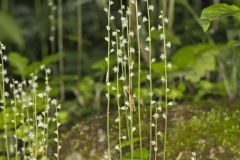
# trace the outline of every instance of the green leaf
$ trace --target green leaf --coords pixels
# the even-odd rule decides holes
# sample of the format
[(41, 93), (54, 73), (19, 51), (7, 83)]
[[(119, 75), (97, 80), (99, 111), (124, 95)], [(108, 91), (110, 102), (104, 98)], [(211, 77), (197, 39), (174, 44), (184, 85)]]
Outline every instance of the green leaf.
[[(141, 151), (138, 147), (138, 149), (135, 149), (134, 152), (133, 156), (134, 160), (138, 160), (142, 159), (143, 160), (147, 160), (149, 156), (149, 151), (145, 148), (142, 149), (142, 158), (141, 155)], [(124, 159), (129, 160), (131, 159), (131, 152), (127, 152), (124, 156)]]
[(207, 44), (197, 44), (195, 45), (191, 45), (184, 47), (180, 49), (173, 55), (172, 60), (173, 64), (175, 64), (180, 72), (183, 74), (186, 79), (191, 81), (192, 82), (196, 82), (200, 80), (200, 78), (204, 76), (207, 71), (211, 71), (215, 69), (215, 55), (217, 54), (217, 50), (215, 45)]
[(240, 8), (234, 5), (230, 5), (222, 3), (214, 5), (213, 5), (203, 9), (202, 14), (201, 12), (201, 17), (200, 19), (202, 27), (205, 32), (209, 29), (211, 21), (217, 20), (231, 16), (240, 16)]
[(57, 54), (53, 54), (53, 55), (48, 56), (41, 61), (41, 64), (45, 64), (46, 65), (54, 63), (58, 61), (59, 61), (59, 59), (64, 55), (60, 54), (61, 55)]
[(22, 35), (21, 32), (20, 28), (17, 24), (14, 19), (5, 13), (1, 12), (0, 13), (0, 20), (1, 18), (0, 25), (0, 41), (9, 41), (19, 46), (20, 48), (24, 46), (24, 40)]
[(14, 72), (19, 75), (24, 76), (26, 75), (26, 69), (28, 65), (28, 60), (27, 58), (23, 56), (18, 53), (14, 52), (11, 52), (9, 55), (9, 59), (10, 65), (14, 67), (15, 69), (15, 71)]
[[(121, 145), (122, 148), (129, 146), (130, 146), (131, 142), (130, 144), (130, 141), (123, 141)], [(140, 140), (137, 136), (136, 138), (133, 138), (133, 142), (135, 143), (139, 141)]]

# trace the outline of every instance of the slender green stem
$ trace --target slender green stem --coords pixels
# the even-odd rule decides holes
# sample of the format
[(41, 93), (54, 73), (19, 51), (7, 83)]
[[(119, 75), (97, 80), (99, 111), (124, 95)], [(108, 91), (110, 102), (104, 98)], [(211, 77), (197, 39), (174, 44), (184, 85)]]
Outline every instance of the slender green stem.
[[(5, 70), (4, 66), (2, 46), (0, 46), (1, 57), (2, 73), (2, 99), (3, 111), (4, 117), (3, 115), (4, 121), (4, 129), (5, 145), (7, 157), (7, 160), (10, 160), (9, 146), (8, 138), (8, 134), (7, 119), (6, 105), (5, 92)], [(2, 45), (1, 42), (0, 45)]]
[(14, 144), (15, 152), (15, 159), (17, 160), (18, 156), (18, 144), (17, 129), (17, 111), (18, 113), (17, 108), (17, 103), (16, 96), (15, 83), (13, 79), (13, 92), (14, 104), (13, 108), (14, 114), (14, 131), (15, 145)]
[[(188, 4), (188, 2), (183, 1), (179, 1), (191, 14), (198, 24), (200, 28), (201, 27), (202, 29), (202, 25), (199, 17), (192, 7)], [(214, 42), (211, 36), (210, 36), (208, 32), (204, 32), (204, 33), (206, 36), (209, 42), (209, 43), (214, 44)]]
[(166, 155), (167, 147), (166, 149), (167, 145), (166, 146), (167, 142), (167, 134), (168, 118), (168, 82), (167, 65), (167, 55), (166, 38), (166, 31), (165, 20), (165, 16), (163, 12), (162, 22), (163, 32), (163, 43), (164, 65), (164, 69), (165, 85), (165, 124), (164, 141), (164, 147), (163, 156), (163, 160), (166, 160)]
[[(129, 102), (129, 106), (130, 108), (129, 112), (130, 120), (129, 118), (130, 124), (128, 131), (129, 130), (130, 149), (131, 153), (131, 159), (133, 159), (134, 153), (134, 142), (133, 125), (133, 120), (134, 118), (133, 111), (132, 107), (134, 107), (133, 104), (134, 103), (132, 99), (132, 75), (131, 75), (133, 68), (131, 67), (132, 57), (130, 52), (131, 44), (130, 30), (131, 26), (131, 14), (128, 15), (126, 14), (128, 20), (128, 24), (126, 30), (127, 28), (127, 53), (128, 61), (127, 59), (128, 67), (128, 88), (127, 86), (128, 93), (127, 98)], [(131, 3), (129, 0), (129, 10), (131, 7)]]
[[(157, 153), (158, 149), (158, 119), (157, 118), (159, 117), (155, 117), (155, 140), (156, 146), (155, 147), (157, 148), (154, 149), (155, 153), (155, 160), (157, 160), (157, 155), (158, 151)], [(155, 114), (159, 114), (158, 113), (157, 105), (155, 105), (156, 109), (155, 107)]]
[(110, 18), (111, 14), (111, 0), (109, 0), (108, 5), (108, 30), (107, 28), (108, 34), (107, 40), (108, 44), (108, 51), (107, 55), (108, 53), (107, 62), (107, 76), (106, 80), (107, 86), (107, 97), (108, 101), (107, 108), (107, 136), (108, 152), (109, 160), (111, 160), (111, 153), (110, 136), (110, 81), (109, 83), (110, 79), (110, 50), (111, 45), (110, 40), (110, 28), (111, 16)]
[(50, 14), (49, 16), (50, 24), (50, 34), (49, 38), (50, 44), (50, 50), (51, 54), (55, 53), (55, 28), (56, 30), (55, 25), (56, 18), (55, 20), (56, 17), (55, 16), (55, 11), (56, 7), (53, 1), (51, 0), (49, 0), (49, 6), (50, 12), (49, 10)]
[(37, 92), (36, 87), (33, 93), (33, 97), (34, 109), (34, 121), (35, 125), (34, 123), (35, 129), (35, 143), (34, 141), (35, 145), (34, 156), (37, 160), (37, 157), (38, 153), (37, 155), (38, 149), (38, 129), (37, 114), (37, 95), (36, 97)]
[(136, 12), (135, 10), (136, 16), (137, 32), (136, 31), (137, 36), (137, 40), (138, 56), (138, 121), (139, 133), (140, 145), (140, 149), (141, 159), (143, 158), (142, 145), (142, 137), (141, 120), (141, 52), (140, 39), (140, 35), (139, 30), (140, 30), (139, 26), (138, 9), (138, 4), (137, 0), (135, 2), (135, 6)]
[[(149, 50), (149, 91), (151, 95), (152, 93), (152, 48), (151, 31), (151, 19), (149, 5), (149, 0), (147, 0), (147, 11), (148, 27), (148, 37), (149, 41), (147, 42), (149, 42), (148, 46)], [(150, 123), (149, 128), (150, 126), (149, 131), (150, 138), (149, 142), (150, 140), (149, 147), (149, 160), (153, 159), (152, 158), (152, 143), (151, 145), (152, 139), (152, 96), (150, 96), (150, 108), (149, 123)]]
[(59, 160), (59, 154), (60, 156), (59, 151), (60, 151), (59, 136), (59, 128), (60, 124), (58, 120), (58, 105), (55, 106), (55, 111), (56, 125), (56, 129), (57, 143), (57, 151), (56, 156), (57, 160)]
[(174, 18), (174, 12), (175, 4), (175, 0), (170, 0), (169, 3), (169, 11), (168, 15), (169, 21), (168, 27), (169, 31), (172, 31), (173, 24)]
[[(25, 132), (26, 132), (25, 117), (25, 108), (27, 105), (25, 102), (26, 97), (25, 96), (25, 92), (22, 92), (21, 95), (21, 106), (22, 104), (21, 111), (21, 119), (22, 129), (23, 127), (22, 132), (23, 139), (22, 137), (23, 142), (23, 146), (22, 150), (23, 154), (23, 159), (25, 159), (26, 153), (26, 137)], [(22, 86), (23, 87), (24, 89), (24, 86)], [(23, 83), (21, 84), (23, 85)]]
[[(58, 50), (60, 58), (59, 63), (59, 72), (62, 77), (64, 73), (64, 60), (62, 55), (63, 53), (63, 15), (62, 0), (58, 0)], [(64, 82), (62, 79), (60, 82), (60, 93), (61, 101), (64, 101), (65, 97), (65, 89)]]
[(162, 4), (163, 4), (162, 8), (164, 16), (165, 15), (167, 15), (167, 0), (162, 0)]
[[(122, 125), (121, 127), (121, 115), (120, 102), (120, 98), (119, 94), (120, 96), (119, 87), (119, 62), (117, 62), (117, 78), (116, 76), (117, 80), (117, 94), (116, 99), (117, 97), (118, 114), (119, 121), (118, 125), (119, 133), (118, 132), (119, 138), (118, 136), (119, 140), (119, 148), (120, 160), (122, 160), (123, 156), (122, 158), (122, 146), (121, 139), (122, 135), (121, 137), (122, 134), (121, 131), (122, 133), (121, 129)], [(118, 55), (119, 49), (118, 34), (116, 31), (116, 52)]]
[(77, 26), (78, 42), (78, 48), (77, 63), (77, 74), (79, 78), (81, 75), (81, 62), (82, 46), (82, 8), (81, 4), (82, 6), (81, 2), (80, 4), (81, 0), (77, 0)]
[[(49, 130), (49, 106), (50, 108), (49, 104), (49, 100), (48, 102), (49, 96), (49, 92), (46, 88), (45, 90), (46, 94), (45, 101), (45, 111), (44, 118), (45, 120), (46, 128), (44, 128), (45, 135), (45, 139), (44, 146), (45, 150), (44, 154), (47, 158), (48, 152), (48, 138), (49, 132), (48, 134)], [(48, 88), (49, 88), (49, 81), (48, 74), (45, 68), (45, 87)]]
[[(30, 119), (29, 107), (30, 107), (28, 104), (26, 108), (27, 116), (27, 124), (28, 132), (26, 134), (28, 133), (28, 135), (31, 131), (31, 129), (30, 126), (31, 128)], [(29, 142), (29, 143), (27, 148), (29, 153), (31, 153), (30, 150), (31, 143), (30, 142), (30, 138), (31, 137), (27, 136), (27, 140), (25, 141)]]

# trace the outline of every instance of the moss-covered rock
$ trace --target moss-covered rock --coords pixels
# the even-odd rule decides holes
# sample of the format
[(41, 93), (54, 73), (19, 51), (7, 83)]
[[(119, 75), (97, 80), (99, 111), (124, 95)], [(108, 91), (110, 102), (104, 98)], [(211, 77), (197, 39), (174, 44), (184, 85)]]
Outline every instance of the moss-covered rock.
[[(170, 108), (169, 109), (169, 125), (167, 151), (169, 160), (183, 160), (190, 159), (192, 152), (196, 152), (198, 160), (206, 160), (210, 159), (217, 160), (240, 160), (240, 113), (238, 110), (240, 106), (236, 104), (205, 102), (204, 103), (192, 105), (180, 105)], [(80, 123), (70, 130), (63, 140), (63, 147), (61, 150), (61, 159), (80, 160), (102, 160), (106, 154), (107, 147), (106, 128), (106, 116), (97, 116)], [(143, 120), (142, 127), (143, 142), (145, 150), (149, 148), (149, 125), (148, 121), (149, 117), (149, 110), (144, 108), (143, 110), (142, 117)], [(118, 130), (117, 123), (114, 122), (117, 116), (117, 112), (111, 115), (111, 139), (113, 159), (118, 159), (118, 152), (113, 149), (118, 140)], [(161, 160), (162, 143), (162, 139), (159, 137), (159, 150), (158, 159)], [(164, 119), (160, 118), (159, 128), (163, 133), (164, 123)], [(123, 149), (124, 154), (129, 152), (128, 142), (125, 142), (126, 145)], [(139, 148), (138, 143), (139, 139), (136, 138), (135, 149)], [(123, 130), (123, 134), (127, 135), (126, 130)], [(137, 126), (137, 121), (134, 121), (136, 128)], [(126, 119), (122, 119), (123, 124)], [(137, 132), (134, 136), (137, 137)]]

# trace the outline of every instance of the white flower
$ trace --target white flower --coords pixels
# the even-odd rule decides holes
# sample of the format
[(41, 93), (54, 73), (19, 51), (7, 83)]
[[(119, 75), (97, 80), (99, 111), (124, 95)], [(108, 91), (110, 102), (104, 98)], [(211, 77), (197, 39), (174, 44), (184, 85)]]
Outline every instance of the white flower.
[(155, 27), (151, 27), (151, 31), (154, 31), (155, 29)]
[(165, 82), (166, 81), (165, 77), (162, 76), (161, 79), (162, 82)]
[(120, 150), (119, 145), (116, 145), (115, 148), (116, 150)]
[(152, 145), (156, 145), (156, 142), (154, 141), (151, 142)]
[(132, 127), (132, 132), (136, 131), (136, 127)]
[(44, 94), (43, 96), (43, 93), (39, 93), (38, 96), (38, 97), (43, 98)]
[(51, 90), (51, 87), (50, 86), (46, 86), (45, 90), (48, 92), (52, 91)]
[(149, 11), (153, 11), (154, 10), (154, 6), (153, 5), (149, 5)]
[(41, 65), (40, 68), (42, 71), (45, 67), (45, 65)]
[(168, 63), (167, 66), (170, 70), (172, 68), (172, 64), (170, 63)]
[(149, 52), (149, 47), (145, 47), (145, 50)]
[(108, 9), (106, 8), (103, 9), (105, 10), (103, 11), (108, 12)]
[(164, 18), (164, 22), (167, 23), (169, 22), (168, 18)]
[(5, 55), (1, 58), (5, 61), (7, 61), (7, 56)]
[(6, 75), (7, 74), (7, 70), (2, 70), (2, 75)]
[(109, 42), (109, 38), (107, 37), (105, 37), (105, 39), (108, 43)]
[(128, 109), (127, 108), (126, 106), (123, 106), (119, 109), (124, 110)]
[(135, 49), (131, 47), (130, 50), (131, 53), (135, 53)]
[(121, 94), (117, 94), (117, 98), (120, 98), (121, 96)]
[(7, 83), (9, 82), (9, 78), (5, 78), (4, 80), (6, 84)]
[(166, 59), (166, 55), (165, 54), (161, 54), (160, 57), (160, 59), (165, 60)]
[(171, 43), (169, 42), (165, 45), (169, 48), (171, 48)]
[(148, 37), (147, 36), (146, 41), (150, 42), (148, 41), (151, 41), (151, 39), (152, 38)]
[(152, 105), (156, 104), (156, 101), (152, 100), (151, 99), (151, 103)]
[(34, 139), (35, 136), (33, 132), (30, 132), (28, 136), (29, 136), (30, 139)]
[(42, 116), (40, 115), (38, 115), (37, 118), (38, 121), (41, 121), (42, 120)]
[(47, 68), (46, 71), (47, 74), (50, 74), (51, 73), (51, 69)]
[(112, 5), (115, 3), (112, 1), (109, 2), (111, 6)]
[(165, 35), (164, 34), (160, 34), (160, 38), (161, 40), (165, 39)]
[(157, 119), (158, 117), (159, 119), (159, 114), (158, 113), (154, 113), (153, 118)]
[(125, 81), (126, 79), (126, 77), (122, 76), (121, 75), (120, 80)]
[(128, 34), (132, 37), (134, 36), (134, 32), (132, 31)]
[(163, 27), (160, 25), (158, 25), (158, 30), (161, 30)]
[(142, 22), (143, 20), (143, 23), (148, 21), (148, 20), (144, 15)]
[(135, 75), (132, 71), (130, 74), (131, 78), (132, 77)]
[(109, 87), (111, 85), (110, 81), (109, 83), (108, 81), (106, 85)]
[(173, 102), (169, 102), (168, 105), (169, 106), (173, 106)]
[(141, 16), (142, 14), (139, 10), (137, 13), (137, 16)]
[(164, 112), (162, 115), (165, 120), (166, 118), (166, 114)]
[(146, 76), (147, 80), (151, 80), (151, 75), (148, 75)]

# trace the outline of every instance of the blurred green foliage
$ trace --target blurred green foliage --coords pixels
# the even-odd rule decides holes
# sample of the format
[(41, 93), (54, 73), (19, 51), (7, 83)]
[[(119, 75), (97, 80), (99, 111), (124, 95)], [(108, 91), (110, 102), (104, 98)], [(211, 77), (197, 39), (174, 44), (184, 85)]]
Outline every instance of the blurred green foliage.
[[(50, 66), (53, 70), (51, 81), (53, 86), (52, 95), (56, 96), (60, 93), (58, 85), (61, 80), (64, 80), (66, 87), (66, 100), (63, 104), (62, 116), (65, 122), (73, 122), (74, 120), (68, 117), (83, 117), (90, 114), (99, 113), (106, 109), (103, 107), (106, 102), (105, 95), (105, 84), (106, 64), (105, 60), (107, 44), (103, 41), (106, 34), (105, 28), (107, 21), (106, 15), (103, 10), (106, 4), (106, 0), (86, 0), (78, 3), (74, 0), (65, 1), (63, 14), (64, 46), (64, 51), (63, 56), (65, 63), (65, 75), (59, 75), (57, 65), (59, 58), (57, 52), (51, 53), (49, 48), (50, 44), (49, 37), (50, 33), (49, 8), (46, 2), (42, 1), (29, 1), (23, 2), (14, 0), (9, 2), (9, 10), (0, 12), (0, 40), (6, 44), (9, 52), (9, 66), (11, 66), (11, 71), (16, 79), (23, 79), (27, 78), (29, 74), (38, 72), (38, 68), (43, 64)], [(240, 66), (239, 46), (240, 32), (239, 12), (240, 2), (237, 0), (229, 0), (215, 4), (209, 1), (204, 1), (176, 0), (174, 6), (173, 24), (167, 33), (167, 40), (171, 42), (173, 47), (169, 50), (170, 54), (170, 60), (173, 66), (169, 74), (170, 91), (169, 95), (171, 99), (182, 101), (197, 101), (201, 99), (206, 99), (210, 97), (227, 97), (232, 100), (239, 98)], [(153, 56), (157, 61), (152, 65), (153, 77), (153, 82), (157, 87), (153, 89), (157, 97), (163, 96), (160, 79), (164, 72), (163, 63), (159, 61), (159, 56), (162, 48), (159, 42), (159, 33), (155, 30), (152, 34), (153, 44)], [(80, 56), (81, 62), (81, 74), (77, 73), (77, 38), (77, 23), (76, 14), (77, 4), (82, 6), (82, 33), (81, 43), (83, 47)], [(147, 94), (146, 76), (148, 71), (147, 63), (142, 63), (142, 94)], [(158, 26), (157, 16), (161, 7), (161, 1), (153, 1), (155, 8), (152, 18), (152, 25)], [(140, 34), (145, 36), (147, 31), (144, 25)], [(112, 10), (112, 15), (117, 15), (118, 12), (117, 7)], [(112, 84), (116, 85), (115, 77), (111, 77)], [(111, 67), (117, 64), (111, 63)], [(66, 116), (68, 112), (72, 115)], [(57, 50), (57, 44), (54, 49)], [(115, 58), (113, 54), (111, 59)], [(134, 81), (133, 85), (137, 85)]]

